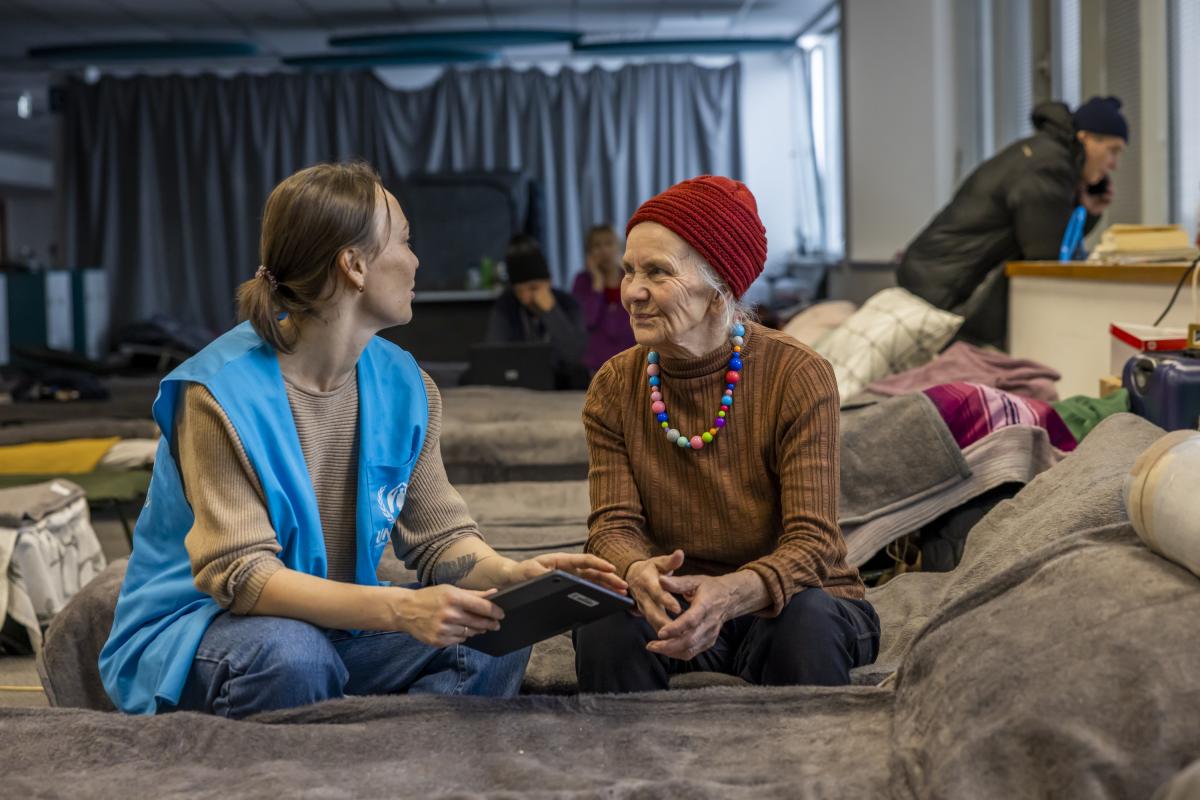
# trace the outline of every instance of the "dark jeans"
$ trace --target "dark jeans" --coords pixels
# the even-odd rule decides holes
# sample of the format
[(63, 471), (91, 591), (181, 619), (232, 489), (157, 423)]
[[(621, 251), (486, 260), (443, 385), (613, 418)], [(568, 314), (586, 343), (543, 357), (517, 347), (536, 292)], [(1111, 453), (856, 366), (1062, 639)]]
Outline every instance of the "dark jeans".
[(575, 631), (576, 670), (581, 693), (618, 693), (667, 689), (670, 675), (701, 671), (731, 674), (757, 685), (844, 685), (850, 683), (849, 670), (875, 662), (879, 647), (880, 625), (873, 607), (864, 600), (841, 600), (819, 589), (807, 589), (796, 594), (777, 617), (767, 618), (749, 615), (724, 623), (715, 646), (688, 662), (653, 654), (644, 647), (657, 636), (645, 619), (625, 613), (612, 615)]

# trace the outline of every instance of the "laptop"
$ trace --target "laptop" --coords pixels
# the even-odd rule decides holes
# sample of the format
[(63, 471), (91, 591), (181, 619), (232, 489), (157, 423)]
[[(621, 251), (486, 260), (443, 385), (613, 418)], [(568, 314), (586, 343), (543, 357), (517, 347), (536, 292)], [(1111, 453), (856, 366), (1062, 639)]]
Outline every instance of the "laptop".
[(553, 369), (553, 349), (549, 343), (479, 343), (470, 346), (470, 383), (476, 385), (508, 386), (539, 390), (555, 390), (555, 377)]

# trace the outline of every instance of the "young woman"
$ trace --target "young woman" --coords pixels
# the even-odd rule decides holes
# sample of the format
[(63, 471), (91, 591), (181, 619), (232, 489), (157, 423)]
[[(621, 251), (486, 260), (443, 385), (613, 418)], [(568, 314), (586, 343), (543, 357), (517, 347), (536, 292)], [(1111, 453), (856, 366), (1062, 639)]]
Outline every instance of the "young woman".
[[(417, 693), (512, 695), (519, 689), (529, 651), (494, 658), (462, 646), (472, 635), (499, 627), (504, 613), (487, 598), (497, 588), (559, 567), (623, 591), (611, 565), (596, 556), (554, 554), (516, 563), (485, 545), (460, 496), (447, 481), (440, 454), (441, 398), (434, 384), (405, 351), (375, 336), (379, 330), (410, 321), (418, 259), (411, 249), (408, 223), (396, 200), (365, 164), (311, 166), (280, 183), (266, 201), (261, 240), (262, 267), (237, 292), (243, 323), (219, 338), (164, 379), (153, 412), (163, 434), (112, 629), (99, 663), (106, 689), (118, 708), (137, 714), (184, 708), (234, 717), (352, 694)], [(379, 585), (375, 570), (388, 541), (423, 584), (405, 588)]]

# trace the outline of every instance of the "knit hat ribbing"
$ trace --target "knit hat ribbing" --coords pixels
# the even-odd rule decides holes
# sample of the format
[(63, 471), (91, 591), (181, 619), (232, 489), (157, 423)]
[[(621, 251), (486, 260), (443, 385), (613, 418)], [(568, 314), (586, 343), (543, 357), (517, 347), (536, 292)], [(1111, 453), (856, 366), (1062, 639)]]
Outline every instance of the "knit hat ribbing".
[(703, 175), (678, 183), (643, 203), (628, 221), (626, 235), (640, 222), (657, 222), (682, 238), (697, 251), (726, 283), (735, 296), (740, 298), (763, 270), (767, 251), (766, 232), (758, 215), (755, 197), (743, 183), (722, 176)]

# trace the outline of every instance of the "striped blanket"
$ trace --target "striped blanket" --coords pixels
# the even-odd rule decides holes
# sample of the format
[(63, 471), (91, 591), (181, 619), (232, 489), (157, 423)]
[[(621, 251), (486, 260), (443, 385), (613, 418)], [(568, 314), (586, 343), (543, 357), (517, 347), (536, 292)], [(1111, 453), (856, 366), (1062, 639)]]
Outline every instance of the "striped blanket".
[(1011, 426), (1035, 426), (1046, 429), (1053, 447), (1065, 452), (1073, 451), (1078, 443), (1056, 410), (1046, 402), (1013, 394), (993, 387), (972, 383), (946, 383), (923, 390), (934, 404), (960, 447), (965, 448), (1001, 428)]

